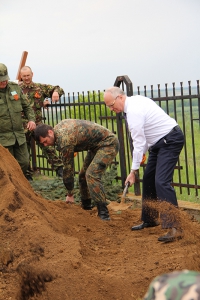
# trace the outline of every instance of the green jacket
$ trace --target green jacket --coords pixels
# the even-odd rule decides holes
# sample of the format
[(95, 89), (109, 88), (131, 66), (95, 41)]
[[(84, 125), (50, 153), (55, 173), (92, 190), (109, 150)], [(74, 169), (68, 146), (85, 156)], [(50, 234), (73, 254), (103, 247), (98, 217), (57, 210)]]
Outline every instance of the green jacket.
[(29, 121), (35, 121), (35, 117), (33, 109), (31, 107), (30, 103), (25, 95), (23, 95), (21, 88), (15, 83), (9, 81), (5, 89), (0, 89), (0, 144), (3, 146), (10, 146), (15, 144), (16, 140), (18, 141), (19, 145), (21, 145), (26, 142), (22, 120), (22, 110)]
[[(31, 105), (35, 113), (36, 120), (36, 124), (38, 124), (43, 120), (43, 116), (42, 113), (43, 103), (46, 98), (51, 98), (54, 91), (56, 89), (60, 97), (64, 94), (64, 90), (58, 86), (53, 86), (48, 84), (44, 84), (31, 82), (31, 84), (27, 85), (26, 86), (23, 82), (19, 82), (20, 86), (24, 94), (26, 94), (31, 103)], [(24, 117), (24, 121), (26, 125), (26, 120)]]

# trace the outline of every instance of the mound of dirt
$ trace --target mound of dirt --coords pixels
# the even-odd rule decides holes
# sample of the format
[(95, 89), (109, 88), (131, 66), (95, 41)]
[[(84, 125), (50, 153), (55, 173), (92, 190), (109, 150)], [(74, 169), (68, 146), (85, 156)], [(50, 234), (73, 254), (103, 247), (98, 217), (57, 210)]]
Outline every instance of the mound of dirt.
[(18, 164), (5, 148), (0, 146), (0, 188), (1, 192), (0, 201), (0, 300), (25, 300), (29, 299), (46, 300), (103, 300), (142, 299), (152, 279), (157, 275), (175, 270), (190, 269), (200, 271), (200, 257), (199, 253), (200, 245), (200, 226), (198, 222), (190, 219), (189, 215), (183, 211), (179, 211), (184, 228), (185, 235), (183, 239), (172, 243), (164, 244), (157, 241), (158, 237), (164, 233), (160, 226), (153, 228), (149, 228), (136, 232), (130, 230), (131, 226), (140, 222), (140, 209), (131, 208), (124, 211), (110, 211), (111, 221), (103, 221), (98, 218), (96, 207), (91, 211), (83, 211), (79, 205), (71, 205), (59, 200), (54, 201), (46, 200), (36, 193), (23, 175)]

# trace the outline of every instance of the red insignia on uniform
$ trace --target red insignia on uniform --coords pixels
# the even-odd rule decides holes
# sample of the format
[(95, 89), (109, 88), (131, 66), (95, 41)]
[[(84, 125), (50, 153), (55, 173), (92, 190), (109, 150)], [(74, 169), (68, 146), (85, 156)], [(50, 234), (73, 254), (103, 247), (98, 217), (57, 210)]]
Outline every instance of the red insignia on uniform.
[(15, 100), (19, 100), (19, 98), (18, 94), (17, 94), (13, 95), (13, 96)]
[(34, 97), (38, 99), (42, 97), (41, 96), (37, 91), (34, 96)]

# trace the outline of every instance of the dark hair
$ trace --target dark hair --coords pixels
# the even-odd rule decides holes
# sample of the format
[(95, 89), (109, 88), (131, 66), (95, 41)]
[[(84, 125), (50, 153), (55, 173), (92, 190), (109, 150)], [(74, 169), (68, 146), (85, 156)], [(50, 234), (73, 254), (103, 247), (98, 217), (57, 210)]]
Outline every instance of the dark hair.
[(44, 138), (48, 136), (48, 131), (51, 130), (53, 131), (53, 127), (49, 125), (45, 124), (39, 124), (34, 131), (34, 134), (36, 142), (40, 142), (40, 137), (43, 137)]

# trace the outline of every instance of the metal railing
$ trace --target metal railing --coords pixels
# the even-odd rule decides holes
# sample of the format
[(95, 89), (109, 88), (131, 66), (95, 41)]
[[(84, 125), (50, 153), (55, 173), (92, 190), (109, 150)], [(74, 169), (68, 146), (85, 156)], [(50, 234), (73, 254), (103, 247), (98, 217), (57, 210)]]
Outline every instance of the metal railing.
[[(151, 98), (171, 116), (176, 120), (182, 129), (185, 136), (185, 144), (174, 172), (174, 176), (172, 185), (178, 187), (180, 193), (186, 188), (188, 196), (191, 192), (191, 190), (195, 191), (195, 195), (198, 196), (200, 185), (198, 178), (200, 174), (200, 140), (199, 136), (200, 122), (200, 98), (199, 81), (198, 79), (195, 86), (191, 86), (190, 80), (185, 87), (181, 81), (177, 88), (174, 82), (170, 88), (167, 83), (162, 90), (159, 84), (155, 87), (151, 85), (149, 90), (146, 85), (142, 90), (139, 86), (134, 93), (132, 81), (126, 76), (118, 76), (113, 85), (120, 87), (126, 91), (127, 96), (140, 94)], [(97, 123), (109, 129), (117, 135), (120, 143), (120, 151), (113, 163), (118, 165), (118, 174), (116, 180), (121, 181), (122, 188), (127, 175), (130, 171), (132, 156), (132, 142), (124, 117), (123, 113), (116, 114), (106, 108), (103, 99), (103, 91), (92, 92), (68, 94), (61, 98), (59, 103), (49, 105), (48, 110), (43, 110), (44, 122), (53, 126), (63, 119), (72, 118), (89, 120)], [(33, 142), (32, 153), (32, 163), (33, 169), (38, 170), (47, 175), (55, 175), (55, 173), (48, 164), (46, 160), (37, 146), (35, 151)], [(138, 180), (134, 187), (135, 194), (139, 195), (142, 182), (143, 173), (146, 165), (145, 163), (141, 166)], [(79, 172), (86, 153), (82, 152), (77, 154), (75, 165), (75, 175)]]

